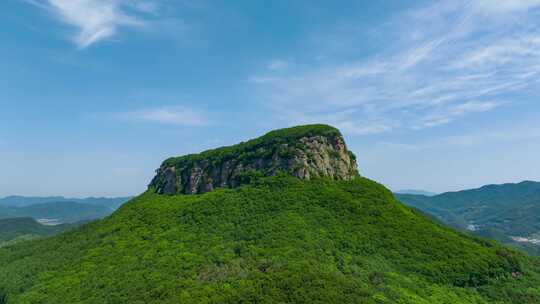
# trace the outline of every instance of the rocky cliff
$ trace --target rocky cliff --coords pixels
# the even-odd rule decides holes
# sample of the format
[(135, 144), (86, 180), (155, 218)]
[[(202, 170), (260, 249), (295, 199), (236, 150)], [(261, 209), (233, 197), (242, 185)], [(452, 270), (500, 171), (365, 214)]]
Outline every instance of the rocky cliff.
[(273, 131), (261, 137), (237, 145), (210, 150), (201, 153), (172, 158), (165, 161), (158, 170), (150, 185), (150, 189), (161, 194), (195, 194), (207, 192), (219, 187), (237, 187), (254, 176), (270, 176), (282, 172), (292, 175), (299, 178), (308, 180), (314, 177), (327, 177), (337, 180), (349, 180), (358, 176), (356, 160), (354, 154), (348, 151), (341, 133), (335, 128), (325, 125), (308, 125)]

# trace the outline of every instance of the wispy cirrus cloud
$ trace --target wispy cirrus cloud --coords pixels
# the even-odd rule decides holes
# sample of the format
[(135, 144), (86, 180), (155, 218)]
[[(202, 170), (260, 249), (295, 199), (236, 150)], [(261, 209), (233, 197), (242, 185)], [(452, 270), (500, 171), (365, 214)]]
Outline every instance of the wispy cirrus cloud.
[(158, 5), (154, 2), (143, 0), (47, 0), (43, 1), (33, 0), (23, 0), (44, 9), (50, 12), (64, 23), (76, 28), (76, 33), (71, 37), (79, 48), (85, 48), (93, 44), (116, 35), (119, 29), (123, 27), (142, 27), (146, 24), (145, 19), (145, 15), (152, 14), (156, 12)]
[(483, 146), (491, 144), (504, 145), (521, 145), (528, 142), (537, 141), (540, 137), (540, 124), (516, 124), (518, 125), (504, 126), (493, 129), (482, 129), (466, 134), (452, 135), (439, 138), (425, 142), (408, 143), (383, 141), (376, 144), (380, 146), (404, 151), (418, 151), (432, 149), (445, 149), (458, 147), (462, 148), (466, 148), (478, 146)]
[(435, 112), (431, 114), (427, 115), (421, 119), (419, 124), (413, 126), (412, 128), (416, 130), (427, 128), (434, 127), (450, 123), (459, 118), (466, 115), (474, 113), (480, 113), (487, 112), (504, 105), (504, 102), (486, 101), (468, 101), (470, 102), (458, 103), (454, 106), (444, 107), (439, 113)]
[[(334, 58), (314, 64), (301, 58), (297, 59), (293, 68), (282, 71), (259, 71), (248, 80), (257, 88), (258, 96), (280, 120), (291, 122), (323, 122), (344, 126), (344, 131), (357, 135), (381, 133), (399, 129), (419, 130), (448, 124), (476, 114), (492, 111), (503, 105), (512, 107), (512, 95), (523, 90), (537, 90), (540, 70), (540, 1), (498, 0), (448, 1), (442, 0), (429, 6), (418, 8), (402, 13), (391, 22), (389, 35), (400, 38), (380, 49), (370, 58), (349, 59), (345, 61)], [(363, 42), (348, 39), (347, 49), (361, 48)], [(327, 40), (319, 39), (323, 51), (325, 44), (332, 45), (331, 34), (323, 33)]]
[(476, 0), (471, 3), (473, 9), (475, 9), (479, 14), (490, 15), (504, 15), (515, 12), (524, 11), (536, 8), (540, 5), (540, 0)]
[(137, 122), (142, 122), (166, 124), (185, 126), (205, 126), (211, 123), (209, 118), (204, 112), (187, 107), (179, 106), (173, 106), (169, 107), (162, 107), (150, 108), (126, 112), (116, 114), (115, 117), (116, 117), (122, 120)]

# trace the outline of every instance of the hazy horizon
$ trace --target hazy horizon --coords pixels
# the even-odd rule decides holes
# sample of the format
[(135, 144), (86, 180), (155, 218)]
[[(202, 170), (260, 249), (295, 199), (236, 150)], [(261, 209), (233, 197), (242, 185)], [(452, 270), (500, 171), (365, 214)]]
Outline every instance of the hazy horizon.
[(0, 167), (0, 195), (88, 197), (134, 196), (144, 191), (161, 162), (169, 157), (192, 153), (257, 137), (273, 129), (308, 123), (327, 123), (342, 130), (350, 150), (357, 155), (360, 173), (395, 190), (415, 189), (438, 193), (475, 188), (488, 184), (515, 183), (527, 180), (540, 181), (540, 162), (536, 161), (540, 145), (540, 105), (535, 98), (540, 95), (540, 1), (460, 1), (383, 1), (379, 3), (362, 1), (319, 2), (307, 1), (274, 1), (262, 4), (251, 1), (120, 1), (7, 0), (0, 11), (2, 70), (0, 77)]

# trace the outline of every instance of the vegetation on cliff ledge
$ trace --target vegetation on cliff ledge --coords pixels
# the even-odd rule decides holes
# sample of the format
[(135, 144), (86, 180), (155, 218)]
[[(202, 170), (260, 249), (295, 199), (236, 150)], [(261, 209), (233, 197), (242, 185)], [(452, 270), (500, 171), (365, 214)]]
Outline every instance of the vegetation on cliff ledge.
[(246, 159), (258, 156), (256, 153), (259, 148), (274, 146), (286, 143), (291, 144), (298, 144), (297, 138), (308, 137), (320, 135), (326, 137), (332, 137), (341, 136), (339, 130), (328, 125), (320, 124), (314, 124), (281, 129), (272, 131), (260, 137), (244, 142), (230, 146), (227, 146), (209, 150), (196, 154), (191, 154), (178, 157), (173, 157), (166, 160), (162, 166), (173, 166), (179, 163), (185, 163), (203, 160), (211, 160), (217, 162), (231, 158)]

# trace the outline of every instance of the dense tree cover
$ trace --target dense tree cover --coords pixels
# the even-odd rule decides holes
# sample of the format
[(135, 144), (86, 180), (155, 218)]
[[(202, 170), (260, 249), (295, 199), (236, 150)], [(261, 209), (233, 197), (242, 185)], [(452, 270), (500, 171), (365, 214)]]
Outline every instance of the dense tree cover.
[(322, 303), (540, 303), (540, 262), (492, 242), (469, 236), (435, 223), (420, 213), (397, 202), (389, 191), (379, 184), (363, 178), (350, 181), (333, 181), (326, 179), (304, 181), (281, 174), (274, 177), (254, 178), (249, 185), (234, 189), (221, 189), (200, 195), (163, 196), (147, 192), (123, 206), (111, 216), (49, 239), (26, 242), (0, 249), (0, 288), (9, 303)]
[(0, 290), (0, 304), (6, 304), (7, 302), (7, 296), (4, 292)]
[(540, 255), (540, 246), (514, 241), (511, 237), (519, 236), (540, 239), (540, 183), (529, 181), (516, 184), (488, 185), (477, 189), (445, 193), (429, 197), (424, 195), (396, 194), (397, 198), (404, 203), (417, 208), (439, 219), (445, 223), (459, 229), (466, 230), (469, 225), (474, 225), (475, 234), (494, 239), (498, 241), (518, 247), (532, 254)]

